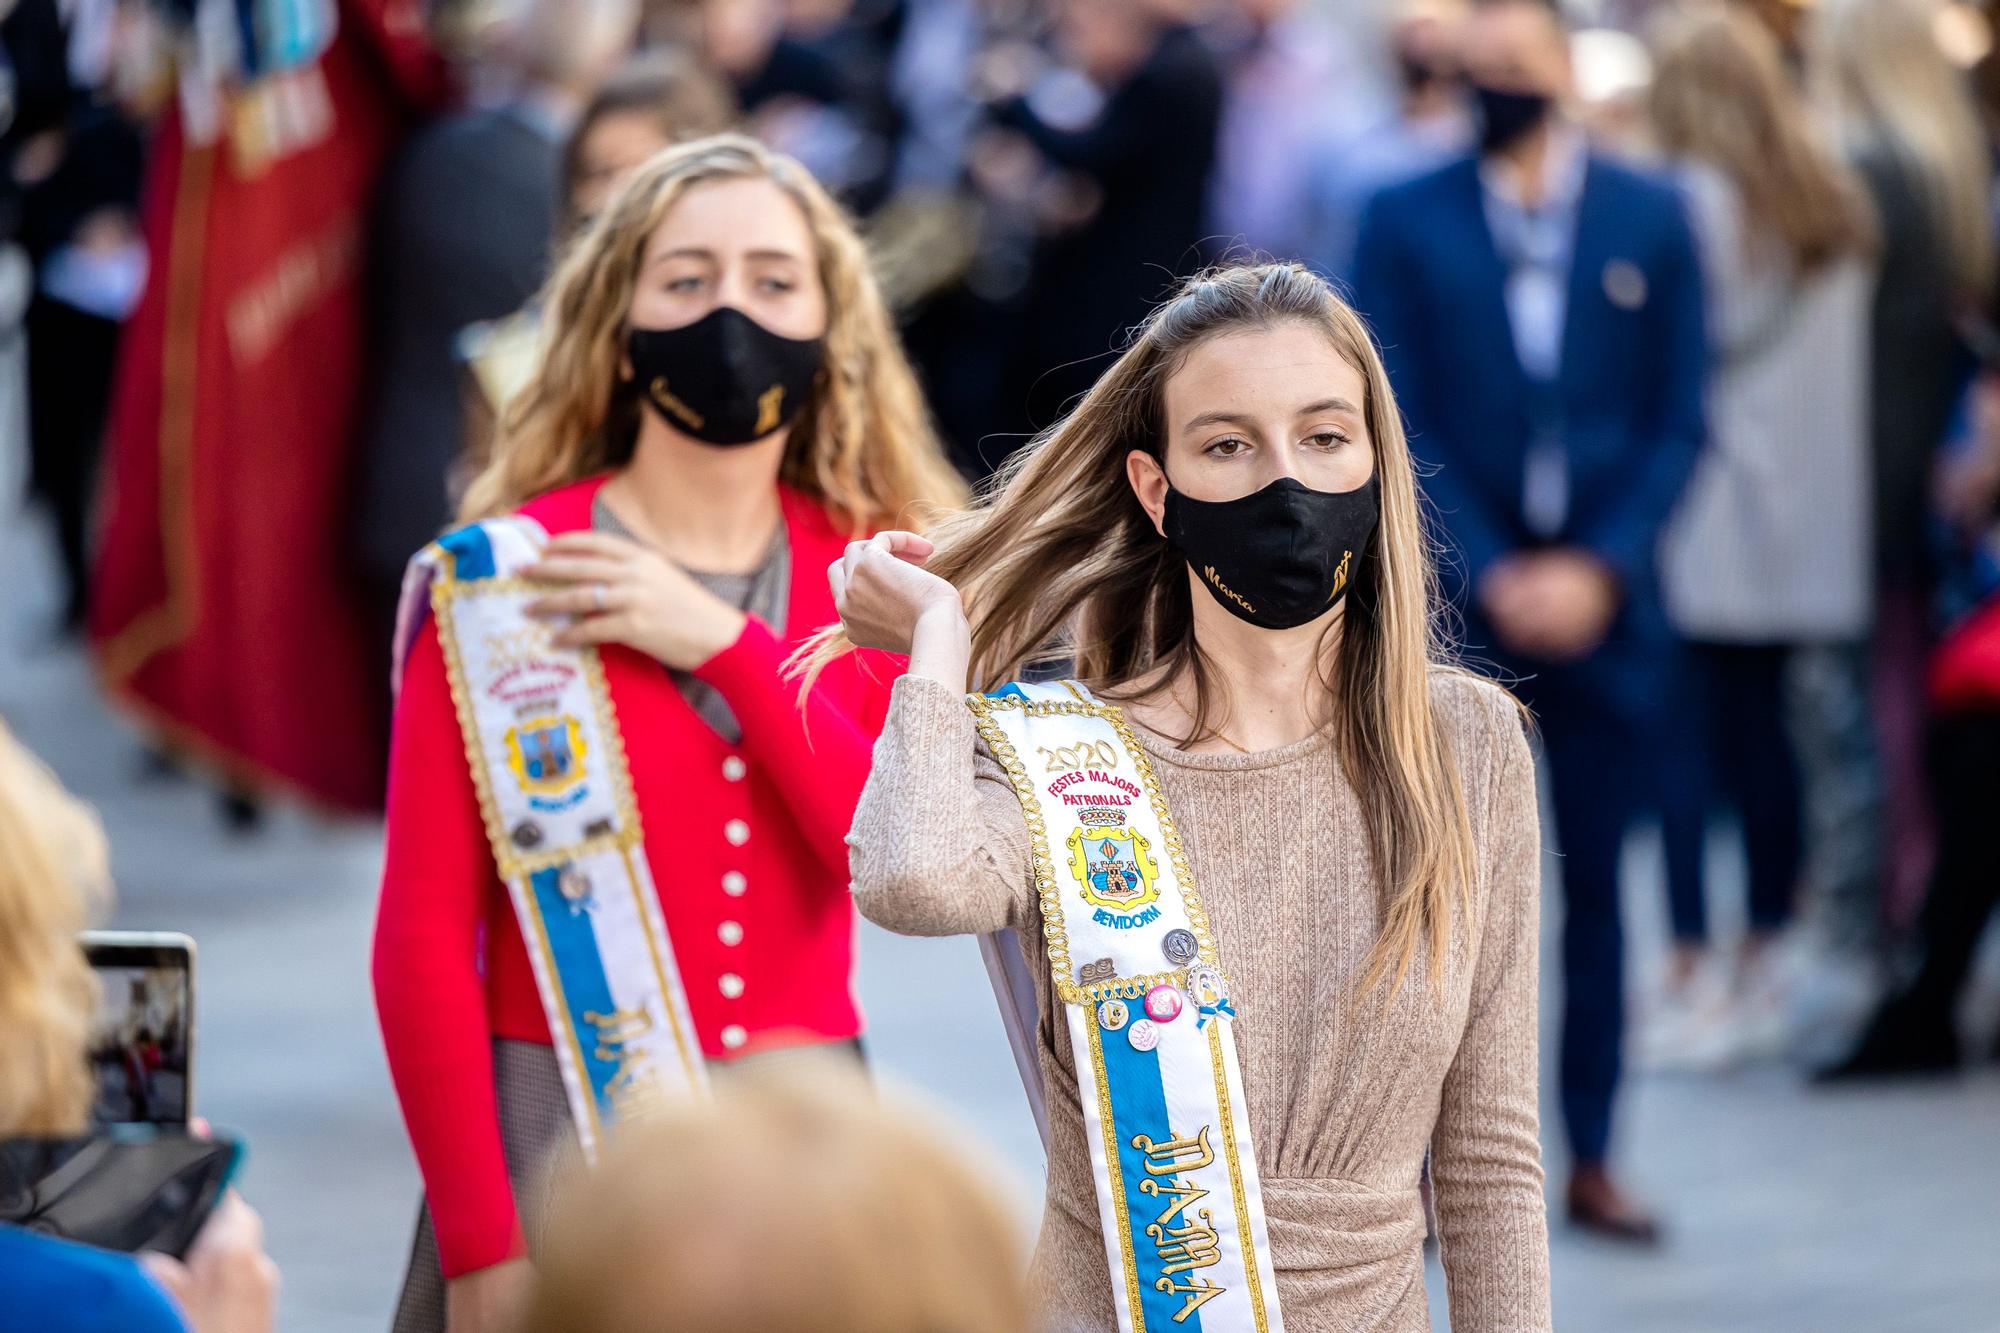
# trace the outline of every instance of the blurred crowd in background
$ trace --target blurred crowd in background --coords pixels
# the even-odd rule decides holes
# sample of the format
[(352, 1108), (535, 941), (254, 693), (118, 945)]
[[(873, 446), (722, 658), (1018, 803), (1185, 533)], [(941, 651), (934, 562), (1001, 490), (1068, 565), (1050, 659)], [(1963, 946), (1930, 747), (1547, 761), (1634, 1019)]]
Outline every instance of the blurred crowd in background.
[[(1435, 381), (1532, 360), (1520, 279), (1568, 272), (1572, 232), (1545, 255), (1535, 200), (1505, 226), (1509, 321), (1440, 336), (1413, 292), (1451, 281), (1420, 236), (1446, 224), (1407, 183), (1476, 150), (1499, 151), (1522, 96), (1552, 98), (1579, 139), (1671, 186), (1631, 206), (1686, 218), (1698, 264), (1589, 271), (1613, 312), (1685, 301), (1705, 328), (1692, 368), (1663, 353), (1634, 393), (1689, 393), (1691, 462), (1662, 493), (1633, 558), (1661, 582), (1671, 693), (1649, 698), (1642, 804), (1662, 829), (1675, 953), (1632, 1010), (1633, 1058), (1653, 1068), (1717, 1069), (1789, 1058), (1829, 1077), (1953, 1068), (1964, 1059), (1956, 1009), (2000, 880), (2000, 542), (2000, 373), (1993, 181), (2000, 89), (1992, 12), (1961, 0), (1605, 0), (1568, 16), (1567, 67), (1543, 77), (1531, 46), (1453, 0), (14, 0), (0, 4), (0, 348), (24, 362), (34, 493), (55, 518), (68, 588), (66, 631), (86, 635), (106, 691), (148, 726), (159, 761), (214, 776), (225, 816), (249, 832), (273, 792), (367, 813), (382, 794), (390, 623), (405, 560), (440, 530), (537, 343), (536, 293), (553, 257), (643, 159), (674, 140), (740, 125), (803, 162), (862, 220), (953, 459), (977, 483), (1084, 389), (1174, 278), (1231, 253), (1297, 258), (1351, 286), (1384, 338), (1420, 460), (1450, 414)], [(1710, 944), (1708, 871), (1719, 856), (1741, 856), (1748, 900)], [(1477, 565), (1477, 533), (1456, 530), (1448, 464), (1434, 487), (1441, 537)]]

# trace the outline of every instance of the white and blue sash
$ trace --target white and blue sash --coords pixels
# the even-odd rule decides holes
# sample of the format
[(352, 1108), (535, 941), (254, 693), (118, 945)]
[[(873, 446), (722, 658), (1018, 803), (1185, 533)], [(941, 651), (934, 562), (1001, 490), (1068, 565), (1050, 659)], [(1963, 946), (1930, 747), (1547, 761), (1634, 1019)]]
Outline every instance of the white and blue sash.
[[(1026, 817), (1053, 986), (1066, 1011), (1121, 1333), (1204, 1330), (1208, 1333), (1272, 1333), (1283, 1329), (1233, 1036), (1236, 1007), (1178, 834), (1147, 756), (1118, 708), (1100, 702), (1074, 683), (1014, 685), (967, 699), (981, 736), (1012, 781)], [(996, 976), (1005, 1010), (1018, 992)]]
[(517, 515), (471, 525), (447, 534), (411, 560), (398, 615), (395, 680), (427, 614), (435, 615), (452, 693), (493, 854), (513, 902), (553, 1039), (573, 1119), (587, 1160), (608, 1128), (668, 1099), (705, 1092), (706, 1071), (649, 869), (623, 744), (597, 650), (556, 647), (546, 627), (523, 613), (527, 603), (548, 590), (517, 576), (549, 540), (544, 528)]

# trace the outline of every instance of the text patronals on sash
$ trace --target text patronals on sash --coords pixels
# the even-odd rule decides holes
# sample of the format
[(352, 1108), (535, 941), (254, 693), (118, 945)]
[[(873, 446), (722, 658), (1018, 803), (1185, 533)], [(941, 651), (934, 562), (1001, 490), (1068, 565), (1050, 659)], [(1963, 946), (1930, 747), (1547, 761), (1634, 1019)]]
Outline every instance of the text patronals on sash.
[[(1130, 780), (1094, 769), (1066, 774), (1048, 785), (1047, 789), (1051, 795), (1059, 796), (1067, 806), (1128, 806), (1142, 794), (1141, 789)], [(1091, 791), (1069, 791), (1068, 788), (1087, 782), (1109, 786), (1115, 790), (1109, 792)]]

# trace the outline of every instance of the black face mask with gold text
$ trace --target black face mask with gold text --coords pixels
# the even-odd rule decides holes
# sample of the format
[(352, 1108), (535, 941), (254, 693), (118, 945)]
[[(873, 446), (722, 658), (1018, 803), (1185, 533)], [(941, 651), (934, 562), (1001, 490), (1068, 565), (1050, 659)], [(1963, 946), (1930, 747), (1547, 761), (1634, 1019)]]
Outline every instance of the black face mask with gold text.
[(789, 424), (802, 409), (824, 358), (823, 339), (790, 339), (773, 333), (733, 306), (720, 306), (689, 325), (669, 329), (631, 328), (626, 346), (638, 395), (667, 423), (697, 439), (719, 447), (752, 443)]
[(1194, 500), (1168, 486), (1163, 523), (1166, 539), (1180, 552), (1218, 603), (1240, 618), (1263, 628), (1286, 629), (1309, 623), (1333, 607), (1345, 595), (1379, 519), (1379, 496), (1374, 475), (1360, 486), (1347, 492), (1320, 492), (1288, 476), (1239, 499), (1217, 502)]

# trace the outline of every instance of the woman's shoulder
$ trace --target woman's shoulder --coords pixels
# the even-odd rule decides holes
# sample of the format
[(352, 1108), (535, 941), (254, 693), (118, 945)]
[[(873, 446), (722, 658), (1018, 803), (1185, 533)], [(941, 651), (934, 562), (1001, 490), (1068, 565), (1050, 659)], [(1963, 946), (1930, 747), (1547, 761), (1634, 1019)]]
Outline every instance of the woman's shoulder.
[(780, 483), (780, 493), (789, 535), (795, 549), (822, 556), (829, 561), (841, 554), (849, 542), (872, 536), (881, 525), (857, 520), (847, 513), (791, 484)]
[(1539, 802), (1535, 764), (1528, 738), (1532, 722), (1529, 714), (1512, 693), (1498, 682), (1458, 668), (1433, 666), (1431, 684), (1436, 719), (1445, 734), (1482, 864), (1509, 855), (1509, 850), (1539, 836)]
[(541, 494), (523, 504), (513, 513), (517, 516), (532, 519), (550, 533), (586, 529), (592, 525), (592, 504), (608, 475), (598, 474), (568, 483)]
[(1494, 768), (1514, 755), (1527, 752), (1528, 713), (1515, 696), (1498, 682), (1460, 667), (1435, 663), (1429, 670), (1429, 683), (1433, 714), (1463, 768), (1473, 773)]

